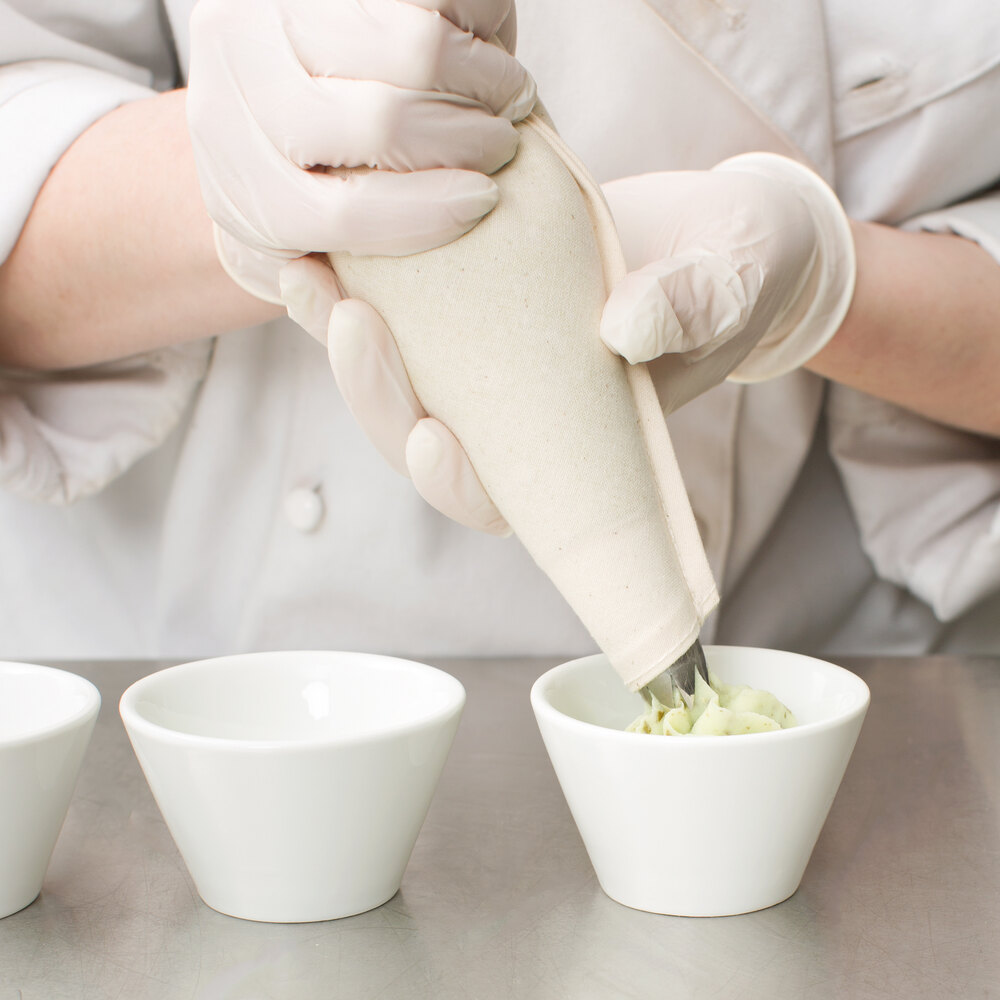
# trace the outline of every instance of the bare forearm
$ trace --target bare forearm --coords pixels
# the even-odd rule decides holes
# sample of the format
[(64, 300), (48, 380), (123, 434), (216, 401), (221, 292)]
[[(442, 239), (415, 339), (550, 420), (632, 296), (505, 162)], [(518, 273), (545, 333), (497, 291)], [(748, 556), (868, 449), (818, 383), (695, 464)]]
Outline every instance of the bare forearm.
[(869, 223), (853, 224), (858, 257), (857, 287), (851, 309), (835, 338), (806, 366), (819, 374), (947, 424), (1000, 437), (1000, 265), (976, 243), (955, 236), (907, 232)]
[(184, 115), (184, 91), (177, 91), (123, 106), (98, 121), (75, 142), (56, 165), (40, 193), (13, 252), (0, 268), (0, 364), (28, 368), (63, 368), (99, 362), (259, 323), (282, 311), (252, 297), (235, 285), (217, 262), (209, 219), (201, 201)]

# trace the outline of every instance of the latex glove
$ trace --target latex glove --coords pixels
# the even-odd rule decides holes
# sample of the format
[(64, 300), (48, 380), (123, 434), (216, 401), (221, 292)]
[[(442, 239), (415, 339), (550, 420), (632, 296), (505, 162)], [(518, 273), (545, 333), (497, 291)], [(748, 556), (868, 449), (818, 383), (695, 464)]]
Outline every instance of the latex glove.
[[(497, 202), (496, 186), (487, 176), (513, 157), (518, 137), (512, 124), (529, 113), (536, 97), (533, 80), (514, 58), (487, 40), (497, 33), (513, 41), (513, 0), (241, 0), (200, 0), (191, 16), (188, 120), (204, 201), (216, 227), (216, 245), (224, 267), (237, 283), (262, 299), (280, 303), (279, 270), (289, 260), (313, 252), (408, 254), (441, 245), (468, 231)], [(345, 176), (339, 168), (381, 168)]]
[(817, 175), (794, 161), (772, 154), (747, 154), (723, 162), (709, 172), (664, 172), (632, 177), (602, 185), (621, 239), (629, 273), (611, 293), (602, 317), (601, 336), (608, 346), (632, 363), (650, 362), (663, 410), (668, 413), (726, 378), (752, 383), (797, 369), (824, 346), (840, 326), (850, 304), (855, 279), (855, 248), (846, 216), (834, 194)]
[(342, 298), (333, 270), (315, 258), (305, 257), (288, 264), (281, 272), (281, 288), (292, 318), (327, 346), (331, 366), (345, 402), (370, 440), (394, 469), (411, 478), (419, 494), (432, 506), (458, 523), (495, 535), (508, 536), (512, 531), (485, 491), (463, 447), (444, 424), (428, 416), (415, 395), (391, 332), (376, 310), (362, 301)]

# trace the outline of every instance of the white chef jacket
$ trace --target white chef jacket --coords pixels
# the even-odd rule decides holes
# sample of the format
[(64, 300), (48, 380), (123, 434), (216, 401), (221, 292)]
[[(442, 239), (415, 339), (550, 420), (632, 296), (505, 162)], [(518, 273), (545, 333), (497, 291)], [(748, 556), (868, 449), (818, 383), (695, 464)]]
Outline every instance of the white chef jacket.
[[(0, 657), (196, 656), (249, 649), (304, 647), (353, 648), (417, 655), (571, 655), (592, 651), (594, 642), (518, 544), (464, 530), (433, 511), (376, 454), (345, 410), (319, 346), (285, 320), (195, 344), (58, 375), (0, 374)], [(600, 180), (650, 170), (705, 167), (742, 150), (768, 149), (802, 159), (835, 185), (849, 213), (861, 218), (960, 232), (1000, 258), (1000, 139), (985, 119), (1000, 103), (1000, 7), (969, 0), (919, 13), (902, 0), (867, 5), (855, 0), (726, 0), (578, 0), (570, 20), (556, 0), (519, 0), (519, 50), (559, 128)], [(1000, 443), (942, 427), (800, 371), (758, 386), (721, 385), (670, 417), (671, 432), (723, 599), (705, 638), (825, 653), (954, 650), (1000, 652)], [(8, 254), (51, 165), (85, 128), (117, 105), (184, 82), (190, 0), (9, 0), (0, 4), (0, 256)]]

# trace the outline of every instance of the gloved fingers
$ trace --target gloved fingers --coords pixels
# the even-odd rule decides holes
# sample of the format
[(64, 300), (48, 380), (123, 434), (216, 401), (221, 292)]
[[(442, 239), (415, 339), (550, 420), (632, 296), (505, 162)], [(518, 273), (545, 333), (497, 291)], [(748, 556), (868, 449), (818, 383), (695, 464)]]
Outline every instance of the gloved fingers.
[(613, 214), (630, 274), (612, 293), (606, 305), (601, 331), (607, 345), (631, 361), (656, 360), (664, 408), (671, 409), (726, 377), (751, 382), (787, 373), (804, 364), (835, 334), (851, 301), (855, 268), (850, 226), (836, 196), (813, 172), (789, 159), (771, 154), (750, 154), (724, 162), (709, 172), (647, 174), (608, 184), (603, 189)]
[[(191, 134), (207, 209), (214, 221), (250, 249), (289, 259), (310, 252), (409, 254), (442, 245), (469, 231), (497, 202), (496, 183), (480, 172), (440, 168), (403, 174), (390, 171), (361, 171), (347, 174), (334, 171), (307, 171), (295, 165), (261, 130), (244, 102), (216, 120), (213, 113), (204, 113), (204, 102), (188, 102)], [(215, 182), (217, 176), (225, 176), (225, 187)]]
[(213, 222), (214, 239), (217, 256), (224, 270), (237, 285), (258, 298), (277, 305), (283, 305), (283, 300), (279, 282), (279, 272), (287, 262), (288, 258), (251, 249)]
[[(445, 515), (462, 524), (491, 534), (508, 535), (511, 530), (484, 490), (463, 447), (441, 422), (428, 417), (414, 392), (391, 332), (378, 313), (361, 300), (343, 299), (332, 304), (327, 335), (327, 345), (331, 368), (346, 404), (369, 439), (392, 467), (413, 479), (414, 485), (425, 500)], [(318, 303), (339, 292), (339, 283), (316, 273), (313, 265), (298, 261), (286, 266), (281, 275), (290, 286), (301, 280), (315, 280), (320, 287), (315, 292)]]
[[(189, 129), (206, 209), (217, 227), (217, 244), (223, 265), (240, 285), (271, 301), (281, 301), (278, 272), (287, 262), (309, 253), (410, 254), (441, 246), (470, 230), (497, 203), (497, 187), (484, 173), (499, 169), (515, 152), (518, 137), (510, 122), (528, 114), (536, 96), (530, 75), (502, 47), (472, 33), (499, 28), (510, 15), (510, 0), (448, 0), (450, 11), (469, 32), (433, 10), (399, 0), (243, 0), (200, 0), (191, 17), (191, 60), (187, 101)], [(306, 324), (315, 329), (318, 319), (310, 313)]]
[(312, 252), (347, 251), (356, 254), (406, 255), (443, 245), (466, 233), (495, 206), (499, 195), (494, 181), (479, 172), (442, 169), (403, 173), (388, 171), (303, 171), (275, 153), (272, 157), (262, 156), (252, 177), (232, 179), (226, 204), (218, 206), (217, 221), (248, 246), (286, 259)]
[(754, 264), (747, 264), (742, 275), (723, 257), (707, 252), (692, 251), (686, 255), (659, 260), (627, 275), (612, 291), (605, 305), (600, 326), (600, 336), (608, 347), (631, 363), (647, 362), (666, 353), (689, 354), (695, 359), (699, 350), (715, 350), (743, 329), (755, 301), (747, 289), (759, 289), (759, 280), (749, 273)]
[(758, 153), (737, 156), (718, 165), (714, 171), (754, 174), (796, 196), (794, 201), (810, 218), (809, 239), (803, 235), (804, 226), (798, 226), (799, 246), (787, 239), (780, 244), (776, 255), (777, 271), (783, 266), (787, 272), (786, 283), (798, 270), (801, 280), (796, 290), (786, 284), (784, 308), (778, 310), (769, 330), (760, 338), (754, 350), (729, 376), (737, 381), (753, 382), (778, 376), (803, 365), (834, 336), (844, 319), (853, 297), (856, 266), (855, 246), (849, 220), (837, 196), (821, 178), (802, 164), (773, 154)]
[(289, 317), (320, 343), (326, 344), (333, 308), (344, 296), (335, 273), (330, 265), (317, 256), (307, 255), (283, 265), (278, 273), (278, 280), (281, 298)]
[(271, 143), (296, 166), (369, 167), (401, 171), (447, 167), (493, 173), (510, 160), (517, 149), (518, 135), (513, 125), (504, 118), (494, 116), (483, 104), (433, 91), (409, 90), (378, 81), (315, 77), (299, 75), (286, 77), (259, 100), (255, 108), (255, 121)]
[(416, 424), (427, 415), (415, 394), (392, 335), (381, 316), (367, 303), (353, 299), (345, 299), (334, 304), (331, 311), (327, 339), (328, 356), (337, 384), (350, 411), (373, 444), (391, 466), (403, 475), (409, 475), (406, 458), (407, 440)]
[[(400, 256), (424, 251), (450, 242), (467, 232), (496, 205), (500, 193), (491, 178), (477, 172), (441, 168), (404, 174), (387, 171), (362, 171), (340, 174), (333, 170), (324, 175), (310, 175), (334, 185), (329, 204), (331, 234), (341, 234), (338, 247), (357, 255), (376, 254)], [(312, 244), (326, 249), (329, 241)]]
[(286, 19), (286, 35), (305, 72), (312, 76), (384, 82), (406, 90), (443, 92), (480, 103), (499, 116), (515, 122), (526, 116), (534, 103), (536, 90), (532, 77), (520, 63), (500, 47), (457, 26), (451, 20), (421, 6), (397, 0), (355, 0), (352, 4), (295, 1), (308, 10), (307, 16)]
[[(511, 1), (508, 14), (495, 31), (495, 41), (500, 44), (505, 51), (512, 55), (516, 53), (517, 33), (517, 23), (516, 8), (512, 0)], [(492, 0), (484, 0), (488, 3)]]
[[(436, 11), (463, 30), (470, 32), (483, 39), (488, 39), (497, 34), (502, 34), (505, 26), (514, 19), (514, 0), (406, 0), (410, 3), (429, 11)], [(512, 52), (514, 48), (510, 47), (506, 50)]]
[(710, 214), (701, 195), (704, 179), (710, 175), (703, 171), (669, 171), (630, 176), (603, 183), (601, 188), (614, 220), (628, 270), (635, 271), (652, 262), (681, 251), (686, 243), (687, 217), (694, 207), (703, 219)]
[(432, 506), (456, 522), (493, 535), (506, 536), (511, 535), (511, 529), (484, 489), (464, 448), (447, 427), (436, 419), (428, 417), (418, 422), (409, 436), (406, 445), (406, 459), (409, 473), (418, 492)]
[[(765, 260), (775, 247), (787, 247), (790, 253), (810, 252), (800, 241), (813, 238), (809, 215), (791, 186), (763, 173), (740, 169), (739, 156), (710, 171), (659, 172), (619, 179), (602, 185), (602, 190), (611, 210), (630, 272), (658, 259), (683, 255), (693, 251), (715, 253), (736, 264), (753, 256)], [(766, 160), (770, 154), (760, 154)]]

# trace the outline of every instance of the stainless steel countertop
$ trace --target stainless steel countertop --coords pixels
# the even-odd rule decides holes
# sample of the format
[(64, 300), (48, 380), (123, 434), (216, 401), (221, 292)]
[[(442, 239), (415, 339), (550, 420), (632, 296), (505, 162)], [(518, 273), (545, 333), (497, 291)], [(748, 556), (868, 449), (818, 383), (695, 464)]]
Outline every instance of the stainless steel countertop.
[(678, 998), (969, 998), (1000, 997), (1000, 659), (843, 659), (870, 684), (874, 699), (855, 754), (800, 889), (789, 901), (752, 915), (706, 919), (666, 917), (630, 910), (602, 895), (545, 754), (528, 702), (529, 684), (555, 660), (432, 661), (464, 682), (469, 699), (460, 730), (398, 895), (375, 911), (328, 923), (271, 926), (219, 915), (200, 901), (146, 786), (117, 715), (117, 700), (128, 683), (159, 665), (127, 662), (57, 664), (94, 680), (105, 702), (42, 893), (34, 905), (0, 922), (0, 1000), (222, 1000), (337, 998), (411, 1000)]

